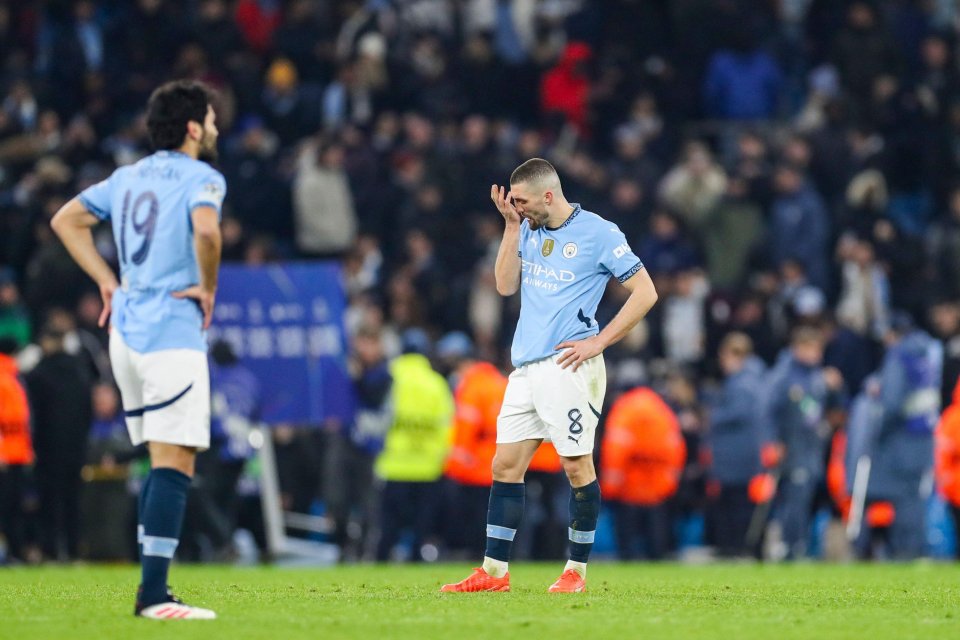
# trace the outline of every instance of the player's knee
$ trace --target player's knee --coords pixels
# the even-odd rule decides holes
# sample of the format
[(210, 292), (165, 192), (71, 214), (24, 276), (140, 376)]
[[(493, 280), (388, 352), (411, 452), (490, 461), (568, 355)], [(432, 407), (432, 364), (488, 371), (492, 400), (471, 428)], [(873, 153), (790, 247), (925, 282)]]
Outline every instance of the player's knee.
[(588, 455), (573, 457), (560, 457), (562, 466), (571, 486), (578, 487), (588, 484), (596, 478), (596, 472), (593, 463), (592, 456)]
[(514, 483), (523, 481), (524, 469), (516, 462), (500, 454), (496, 454), (492, 462), (492, 470), (493, 480), (500, 482), (509, 482)]
[(196, 453), (195, 448), (163, 443), (151, 442), (149, 446), (152, 468), (172, 468), (191, 477), (194, 476)]

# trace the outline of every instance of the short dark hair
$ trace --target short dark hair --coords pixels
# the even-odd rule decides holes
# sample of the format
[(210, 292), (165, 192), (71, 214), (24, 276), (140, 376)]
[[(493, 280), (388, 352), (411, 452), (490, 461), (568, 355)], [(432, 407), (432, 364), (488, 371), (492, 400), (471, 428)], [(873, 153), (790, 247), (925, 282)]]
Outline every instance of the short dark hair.
[(147, 106), (147, 126), (152, 146), (156, 150), (167, 150), (176, 149), (183, 145), (187, 130), (187, 124), (191, 121), (203, 124), (207, 113), (207, 109), (212, 100), (213, 92), (205, 84), (195, 81), (180, 80), (166, 83), (157, 88), (150, 97)]
[(558, 175), (553, 165), (545, 159), (539, 158), (532, 158), (519, 165), (512, 173), (510, 179), (510, 184), (516, 184), (526, 182), (539, 182), (550, 179), (553, 180), (558, 180)]

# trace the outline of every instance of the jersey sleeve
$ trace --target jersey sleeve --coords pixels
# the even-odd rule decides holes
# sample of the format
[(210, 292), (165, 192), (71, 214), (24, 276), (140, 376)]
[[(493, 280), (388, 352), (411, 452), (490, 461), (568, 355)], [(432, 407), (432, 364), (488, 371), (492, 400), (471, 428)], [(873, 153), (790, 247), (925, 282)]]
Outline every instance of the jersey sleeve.
[(526, 222), (526, 220), (521, 220), (520, 231), (518, 235), (518, 248), (517, 255), (522, 258), (522, 250), (524, 243), (525, 234), (528, 229)]
[(104, 180), (89, 187), (82, 191), (77, 197), (84, 207), (94, 215), (101, 220), (108, 220), (111, 216), (111, 205), (115, 173)]
[(222, 210), (222, 205), (226, 192), (226, 183), (222, 174), (212, 169), (200, 176), (191, 187), (188, 203), (188, 209), (191, 213), (198, 206), (208, 206), (214, 208), (220, 217)]
[(622, 283), (644, 268), (643, 264), (630, 247), (624, 235), (617, 226), (612, 223), (607, 222), (600, 233), (598, 246), (599, 250), (599, 263), (601, 267), (615, 277)]

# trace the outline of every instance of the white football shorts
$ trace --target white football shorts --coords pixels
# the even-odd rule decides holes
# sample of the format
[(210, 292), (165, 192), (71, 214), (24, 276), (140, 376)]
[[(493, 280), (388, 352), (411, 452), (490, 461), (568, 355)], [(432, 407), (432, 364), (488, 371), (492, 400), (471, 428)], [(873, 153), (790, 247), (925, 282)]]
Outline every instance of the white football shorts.
[(127, 345), (118, 330), (111, 330), (109, 349), (113, 373), (120, 391), (128, 430), (132, 443), (157, 442), (193, 447), (202, 450), (209, 448), (210, 438), (210, 385), (207, 355), (204, 351), (188, 349), (170, 349), (147, 353), (136, 352)]
[(502, 444), (534, 439), (551, 440), (559, 456), (570, 457), (592, 454), (606, 387), (606, 371), (602, 354), (587, 360), (574, 372), (572, 368), (562, 369), (556, 362), (560, 354), (522, 365), (511, 373), (497, 423), (497, 442)]

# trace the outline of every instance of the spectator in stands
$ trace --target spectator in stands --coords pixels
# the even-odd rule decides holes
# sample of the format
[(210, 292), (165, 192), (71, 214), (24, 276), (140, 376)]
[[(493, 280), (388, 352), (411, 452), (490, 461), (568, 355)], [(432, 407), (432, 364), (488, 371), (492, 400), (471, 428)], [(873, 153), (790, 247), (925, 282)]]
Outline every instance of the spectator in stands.
[(715, 52), (709, 61), (704, 84), (704, 95), (705, 111), (708, 117), (721, 119), (742, 120), (769, 119), (776, 114), (781, 93), (782, 75), (775, 58), (758, 46), (751, 30), (752, 24), (740, 24), (729, 36), (729, 46)]
[(570, 124), (578, 133), (586, 135), (590, 132), (589, 113), (591, 82), (586, 66), (593, 56), (591, 46), (581, 42), (570, 42), (565, 49), (558, 63), (544, 75), (540, 93), (542, 112), (548, 116), (557, 116), (561, 124)]
[(14, 340), (18, 349), (24, 347), (30, 342), (31, 330), (28, 314), (20, 298), (20, 294), (15, 279), (15, 273), (8, 267), (2, 267), (0, 271), (0, 336)]
[(718, 203), (726, 190), (727, 177), (723, 169), (715, 162), (709, 149), (702, 142), (691, 142), (686, 145), (682, 161), (665, 175), (659, 186), (659, 194), (662, 202), (679, 215), (693, 230), (700, 230), (704, 221), (709, 213)]
[(323, 139), (306, 144), (302, 149), (297, 162), (297, 171), (293, 185), (293, 197), (297, 248), (306, 256), (318, 258), (342, 257), (353, 246), (357, 232), (358, 224), (352, 195), (343, 165), (344, 153), (343, 147), (336, 140)]
[(829, 217), (823, 201), (812, 185), (796, 167), (782, 164), (775, 172), (775, 186), (777, 194), (771, 206), (769, 248), (772, 264), (781, 265), (788, 259), (796, 260), (802, 267), (811, 284), (823, 291), (827, 290), (830, 280), (829, 257)]

